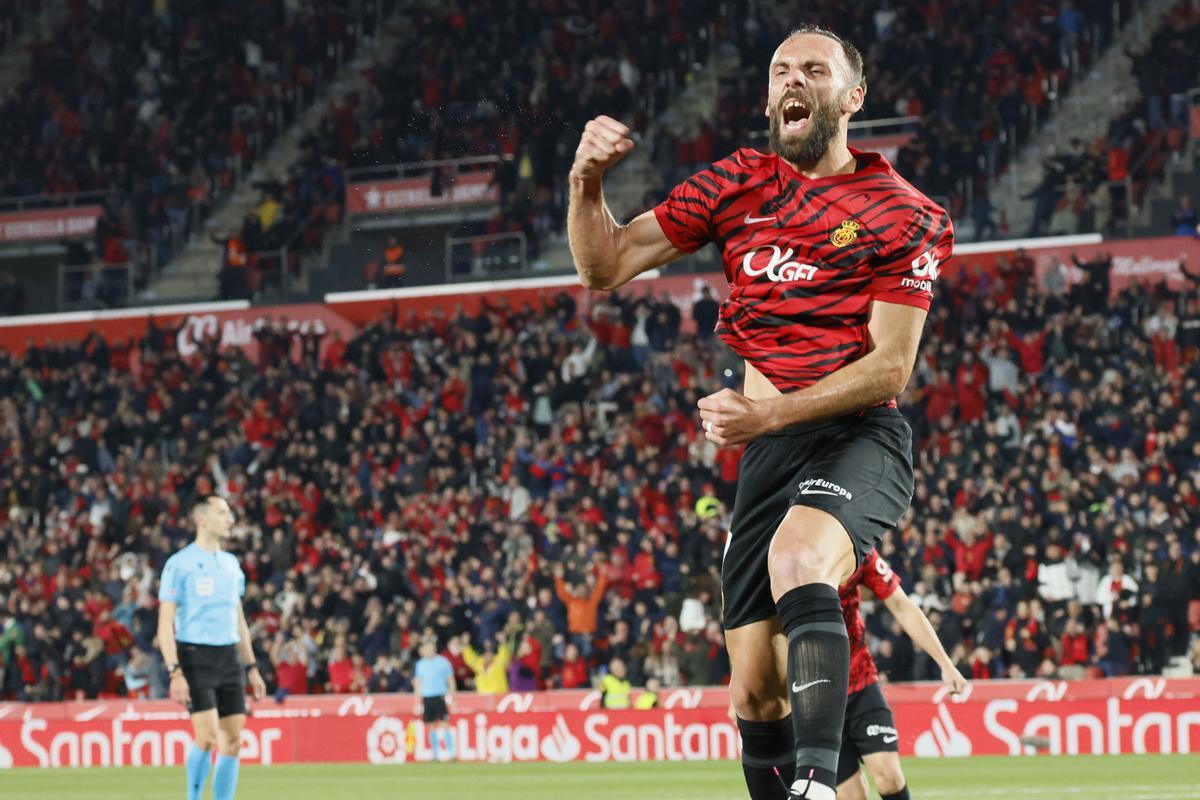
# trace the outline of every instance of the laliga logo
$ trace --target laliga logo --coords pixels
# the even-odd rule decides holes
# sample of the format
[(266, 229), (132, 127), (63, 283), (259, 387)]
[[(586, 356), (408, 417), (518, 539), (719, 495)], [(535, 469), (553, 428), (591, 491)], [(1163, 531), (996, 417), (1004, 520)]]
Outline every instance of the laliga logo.
[(914, 748), (915, 754), (919, 756), (945, 756), (952, 757), (969, 756), (972, 752), (972, 741), (957, 728), (945, 704), (939, 703), (937, 717), (931, 722), (931, 730), (923, 732), (917, 737)]
[(403, 763), (406, 758), (405, 742), (406, 738), (405, 726), (396, 718), (383, 716), (378, 718), (371, 726), (367, 733), (367, 753), (370, 763), (377, 764), (394, 764)]
[(800, 280), (812, 280), (817, 270), (816, 266), (808, 264), (802, 264), (790, 260), (794, 254), (793, 248), (788, 248), (784, 253), (778, 246), (768, 245), (772, 253), (766, 265), (760, 268), (754, 266), (753, 262), (759, 250), (751, 250), (744, 258), (742, 267), (747, 276), (754, 277), (764, 274), (772, 281), (778, 282)]
[(562, 763), (574, 760), (580, 755), (582, 749), (579, 741), (570, 731), (563, 716), (560, 714), (556, 716), (556, 720), (551, 733), (541, 740), (541, 753), (547, 760), (557, 763)]

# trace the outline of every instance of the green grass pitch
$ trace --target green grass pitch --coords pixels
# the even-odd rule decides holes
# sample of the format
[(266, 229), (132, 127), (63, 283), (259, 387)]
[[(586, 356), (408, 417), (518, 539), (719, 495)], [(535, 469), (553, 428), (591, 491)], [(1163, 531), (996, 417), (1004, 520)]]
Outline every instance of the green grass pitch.
[[(736, 762), (653, 763), (629, 764), (511, 764), (507, 765), (433, 764), (390, 766), (346, 765), (282, 765), (243, 768), (236, 800), (417, 800), (421, 798), (479, 798), (485, 800), (742, 800), (746, 797)], [(1146, 755), (1142, 756), (1008, 757), (978, 757), (946, 760), (910, 759), (904, 762), (915, 799), (1026, 800), (1193, 800), (1200, 797), (1200, 755)], [(7, 800), (178, 800), (184, 797), (182, 767), (165, 768), (23, 769), (0, 771), (0, 798)]]

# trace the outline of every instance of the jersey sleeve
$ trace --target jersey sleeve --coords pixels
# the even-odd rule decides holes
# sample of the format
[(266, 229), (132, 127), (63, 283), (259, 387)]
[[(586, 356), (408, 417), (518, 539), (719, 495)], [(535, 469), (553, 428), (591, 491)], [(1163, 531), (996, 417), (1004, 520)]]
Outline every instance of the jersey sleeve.
[(239, 564), (237, 567), (237, 595), (239, 598), (244, 597), (246, 588), (246, 581), (245, 574), (241, 569)]
[(900, 586), (899, 576), (894, 572), (888, 563), (873, 550), (868, 556), (863, 566), (863, 583), (881, 600), (887, 600)]
[(167, 560), (160, 576), (160, 582), (158, 598), (160, 602), (179, 602), (182, 592), (183, 575), (178, 566), (177, 560), (173, 558)]
[(723, 190), (730, 180), (747, 169), (739, 152), (687, 178), (673, 189), (665, 200), (654, 208), (655, 215), (664, 233), (674, 246), (683, 252), (692, 253), (713, 240), (713, 218)]
[(928, 310), (932, 300), (934, 283), (952, 254), (954, 237), (953, 226), (947, 213), (937, 206), (929, 205), (918, 208), (896, 238), (881, 254), (871, 285), (872, 299), (880, 301), (913, 306)]

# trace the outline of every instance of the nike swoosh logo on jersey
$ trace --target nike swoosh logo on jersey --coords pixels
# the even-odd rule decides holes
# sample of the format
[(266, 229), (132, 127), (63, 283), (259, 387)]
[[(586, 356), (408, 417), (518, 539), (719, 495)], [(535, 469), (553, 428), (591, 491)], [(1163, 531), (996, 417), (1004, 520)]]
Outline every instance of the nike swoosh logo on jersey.
[(812, 494), (819, 494), (826, 495), (837, 496), (839, 495), (835, 492), (813, 489), (807, 487), (801, 490), (801, 494), (807, 495)]
[(898, 735), (887, 736), (886, 735), (881, 738), (884, 743), (895, 743), (898, 739)]
[(775, 221), (775, 216), (767, 217), (753, 217), (748, 213), (744, 218), (743, 222), (746, 224), (752, 224), (762, 222)]
[(801, 685), (793, 682), (791, 688), (794, 693), (799, 693), (815, 685), (822, 683), (830, 683), (831, 679), (818, 679)]

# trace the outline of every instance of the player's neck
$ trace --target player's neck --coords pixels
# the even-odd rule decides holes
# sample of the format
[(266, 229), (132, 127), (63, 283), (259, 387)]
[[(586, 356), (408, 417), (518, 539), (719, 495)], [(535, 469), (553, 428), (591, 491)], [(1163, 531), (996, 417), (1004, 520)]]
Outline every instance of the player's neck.
[(220, 539), (216, 536), (203, 531), (197, 531), (195, 543), (200, 549), (210, 552), (216, 552), (221, 550)]
[(785, 160), (791, 166), (800, 174), (810, 179), (816, 179), (828, 177), (835, 175), (853, 173), (857, 167), (857, 163), (844, 141), (838, 141), (831, 144), (822, 157), (817, 161), (803, 164)]

